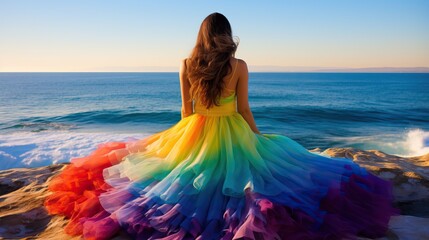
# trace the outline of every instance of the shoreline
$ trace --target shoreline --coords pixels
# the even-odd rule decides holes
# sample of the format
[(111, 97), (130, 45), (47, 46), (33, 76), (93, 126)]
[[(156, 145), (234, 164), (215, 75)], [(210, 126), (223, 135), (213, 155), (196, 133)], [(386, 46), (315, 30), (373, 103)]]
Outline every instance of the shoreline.
[[(380, 239), (420, 239), (429, 238), (429, 230), (425, 228), (429, 223), (429, 154), (416, 157), (410, 157), (406, 158), (387, 154), (377, 150), (361, 150), (350, 148), (329, 148), (320, 153), (334, 157), (345, 157), (351, 159), (372, 173), (384, 179), (391, 181), (393, 185), (393, 192), (395, 199), (395, 206), (401, 209), (401, 215), (392, 217), (386, 237)], [(15, 168), (0, 171), (0, 239), (20, 238), (43, 239), (79, 239), (79, 237), (72, 237), (64, 233), (63, 229), (67, 222), (66, 218), (59, 216), (49, 216), (43, 206), (44, 199), (50, 194), (47, 188), (50, 179), (61, 171), (69, 163), (61, 163), (42, 167), (28, 168)], [(126, 239), (126, 236), (119, 236), (114, 239)], [(321, 149), (315, 149), (309, 151), (316, 152)]]

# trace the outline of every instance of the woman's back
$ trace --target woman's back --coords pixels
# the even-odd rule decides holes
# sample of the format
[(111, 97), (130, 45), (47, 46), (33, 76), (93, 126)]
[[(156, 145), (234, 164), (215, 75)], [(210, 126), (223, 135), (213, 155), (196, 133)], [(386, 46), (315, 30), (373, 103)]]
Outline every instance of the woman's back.
[(395, 211), (391, 205), (392, 195), (389, 183), (372, 175), (349, 159), (332, 159), (309, 152), (302, 146), (285, 136), (273, 134), (258, 134), (248, 102), (248, 70), (245, 62), (234, 58), (235, 47), (229, 23), (223, 15), (215, 13), (206, 18), (202, 26), (194, 53), (190, 58), (190, 63), (182, 62), (180, 77), (184, 117), (175, 126), (137, 141), (103, 144), (89, 156), (74, 160), (63, 172), (50, 182), (49, 190), (55, 192), (47, 198), (45, 206), (50, 213), (59, 213), (71, 217), (67, 227), (69, 233), (92, 239), (109, 239), (120, 233), (126, 232), (132, 239), (244, 239), (349, 239), (358, 234), (371, 238), (383, 236), (387, 229), (389, 218)]
[(244, 119), (250, 127), (252, 131), (259, 134), (259, 131), (254, 120), (250, 107), (248, 99), (248, 71), (246, 62), (240, 59), (234, 57), (230, 57), (228, 62), (230, 71), (222, 78), (222, 89), (220, 92), (220, 96), (218, 99), (220, 105), (225, 104), (229, 106), (221, 108), (215, 105), (210, 107), (210, 111), (200, 98), (193, 99), (191, 95), (192, 88), (202, 84), (189, 76), (189, 65), (190, 59), (183, 59), (180, 70), (180, 78), (182, 98), (182, 118), (192, 115), (193, 113), (197, 113), (206, 115), (210, 115), (210, 112), (217, 116), (225, 115), (229, 115), (237, 111)]
[[(239, 80), (236, 72), (238, 65), (239, 60), (235, 58), (231, 58), (230, 63), (232, 71), (227, 75), (223, 78), (223, 82), (224, 88), (221, 93), (221, 95), (218, 100), (218, 105), (214, 105), (208, 108), (201, 103), (200, 99), (193, 99), (194, 103), (194, 113), (196, 113), (208, 116), (217, 116), (230, 115), (237, 112), (236, 97), (237, 99), (236, 92), (236, 88), (238, 80)], [(191, 84), (197, 84), (192, 82), (190, 80)]]

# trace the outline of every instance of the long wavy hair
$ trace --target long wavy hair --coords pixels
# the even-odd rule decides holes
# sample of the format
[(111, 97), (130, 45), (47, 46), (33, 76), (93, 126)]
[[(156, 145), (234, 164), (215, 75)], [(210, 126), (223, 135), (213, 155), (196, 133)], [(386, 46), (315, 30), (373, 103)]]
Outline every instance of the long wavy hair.
[(232, 68), (230, 64), (230, 59), (234, 56), (238, 43), (234, 42), (231, 27), (229, 22), (225, 16), (219, 13), (212, 13), (204, 19), (200, 27), (195, 46), (193, 49), (187, 62), (187, 75), (191, 82), (190, 94), (192, 98), (198, 101), (208, 109), (214, 105), (218, 106), (221, 93), (224, 88), (224, 84), (223, 80), (226, 75), (231, 72)]

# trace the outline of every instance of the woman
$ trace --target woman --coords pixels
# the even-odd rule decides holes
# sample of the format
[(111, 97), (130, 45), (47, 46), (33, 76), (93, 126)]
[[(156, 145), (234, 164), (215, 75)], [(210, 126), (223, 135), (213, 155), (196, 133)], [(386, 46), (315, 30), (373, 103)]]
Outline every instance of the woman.
[(113, 142), (102, 145), (89, 156), (74, 160), (61, 174), (52, 180), (49, 189), (54, 193), (46, 199), (46, 207), (51, 214), (63, 214), (71, 219), (65, 230), (70, 234), (92, 239), (107, 239), (119, 234), (125, 234), (134, 239), (334, 239), (353, 238), (357, 236), (380, 237), (386, 232), (390, 216), (397, 211), (391, 206), (392, 199), (391, 188), (389, 183), (371, 174), (348, 159), (328, 158), (311, 153), (294, 141), (284, 136), (259, 134), (248, 103), (248, 73), (246, 63), (234, 57), (236, 47), (229, 22), (222, 14), (213, 13), (203, 21), (191, 56), (182, 62), (180, 73), (182, 100), (182, 120), (169, 129), (136, 142)]

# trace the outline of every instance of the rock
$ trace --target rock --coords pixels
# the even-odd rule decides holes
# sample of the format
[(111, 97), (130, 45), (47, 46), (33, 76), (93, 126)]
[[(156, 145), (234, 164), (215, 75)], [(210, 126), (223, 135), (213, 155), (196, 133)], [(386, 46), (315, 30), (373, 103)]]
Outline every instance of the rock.
[[(419, 157), (406, 158), (387, 154), (377, 150), (370, 150), (366, 151), (349, 148), (329, 148), (321, 153), (333, 157), (345, 157), (351, 159), (374, 174), (382, 178), (393, 182), (394, 187), (393, 192), (395, 199), (398, 205), (405, 204), (416, 201), (426, 201), (429, 203), (429, 154)], [(415, 215), (414, 211), (420, 211), (421, 209), (411, 211), (408, 207), (403, 214), (408, 214)], [(423, 211), (428, 213), (429, 204)], [(429, 214), (424, 216), (429, 218)]]
[[(429, 154), (419, 157), (405, 158), (388, 154), (375, 150), (366, 151), (349, 148), (331, 148), (322, 152), (321, 149), (315, 149), (316, 152), (334, 157), (347, 157), (382, 178), (392, 182), (396, 206), (401, 209), (401, 215), (392, 217), (389, 226), (386, 236), (377, 240), (388, 240), (429, 239), (429, 190)], [(45, 167), (25, 169), (12, 169), (0, 171), (0, 239), (17, 239), (21, 238), (40, 239), (81, 239), (77, 237), (72, 237), (65, 234), (63, 230), (68, 220), (60, 216), (49, 216), (43, 206), (44, 199), (49, 193), (47, 187), (51, 178), (62, 170), (65, 164), (60, 164)], [(120, 235), (114, 239), (127, 239)]]
[(404, 239), (414, 240), (418, 240), (429, 239), (429, 218), (421, 218), (413, 216), (402, 215), (400, 216), (396, 216), (392, 217), (389, 223), (390, 232), (394, 233), (398, 239), (406, 240)]
[(67, 220), (59, 216), (49, 216), (43, 205), (44, 199), (49, 193), (47, 189), (50, 177), (61, 171), (65, 165), (63, 164), (44, 167), (25, 169), (26, 168), (4, 170), (0, 172), (0, 239), (7, 239), (32, 238), (37, 236), (40, 239), (73, 239), (64, 233), (63, 228), (67, 224)]

